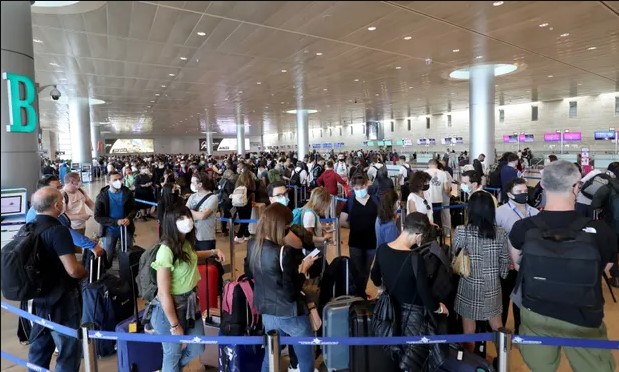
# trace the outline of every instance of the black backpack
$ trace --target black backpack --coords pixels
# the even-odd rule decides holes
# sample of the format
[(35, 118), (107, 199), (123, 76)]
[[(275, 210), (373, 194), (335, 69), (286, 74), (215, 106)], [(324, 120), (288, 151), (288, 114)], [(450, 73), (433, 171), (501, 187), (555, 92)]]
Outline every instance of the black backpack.
[(301, 186), (300, 176), (300, 172), (296, 172), (296, 169), (292, 171), (292, 174), (290, 178), (290, 185), (297, 186)]
[(488, 185), (491, 187), (496, 188), (500, 188), (501, 186), (501, 172), (502, 168), (508, 163), (502, 162), (500, 163), (499, 163), (495, 169), (491, 171), (488, 177)]
[(440, 302), (445, 302), (451, 297), (454, 290), (453, 279), (453, 273), (446, 250), (435, 241), (424, 245), (417, 248), (413, 249), (424, 260), (428, 283), (436, 300)]
[(57, 282), (58, 274), (49, 262), (44, 262), (41, 253), (43, 249), (41, 235), (48, 228), (62, 225), (56, 219), (46, 223), (28, 223), (22, 227), (12, 240), (1, 250), (1, 288), (3, 296), (7, 299), (13, 301), (27, 301), (45, 295)]
[(235, 281), (231, 281), (225, 284), (223, 292), (221, 323), (220, 328), (223, 335), (229, 336), (260, 335), (262, 328), (260, 317), (254, 306), (253, 297), (254, 281), (243, 274)]
[(553, 304), (559, 307), (578, 307), (584, 311), (603, 312), (603, 300), (601, 290), (601, 259), (594, 234), (588, 233), (582, 230), (590, 223), (590, 219), (583, 217), (579, 218), (568, 227), (549, 228), (540, 216), (529, 218), (536, 226), (527, 231), (522, 249), (522, 258), (516, 288), (521, 288), (523, 306), (534, 311), (541, 305)]
[(317, 181), (324, 171), (323, 167), (316, 163), (312, 169), (312, 175), (313, 179), (311, 183), (310, 182), (310, 187), (313, 188), (317, 187)]
[(583, 195), (589, 199), (593, 199), (594, 196), (598, 190), (602, 187), (607, 185), (611, 182), (612, 178), (611, 176), (605, 173), (600, 173), (591, 178), (582, 185), (580, 190)]

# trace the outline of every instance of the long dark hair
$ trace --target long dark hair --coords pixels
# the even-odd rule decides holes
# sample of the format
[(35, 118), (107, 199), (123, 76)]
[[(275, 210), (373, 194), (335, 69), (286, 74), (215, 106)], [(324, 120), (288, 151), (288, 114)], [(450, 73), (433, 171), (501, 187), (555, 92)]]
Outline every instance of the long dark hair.
[(384, 224), (392, 220), (393, 220), (395, 212), (395, 203), (399, 201), (398, 194), (393, 189), (389, 189), (382, 194), (380, 199), (380, 203), (378, 207), (378, 216), (381, 224)]
[(491, 239), (496, 239), (495, 216), (495, 205), (492, 197), (488, 192), (480, 191), (472, 194), (469, 200), (468, 206), (469, 220), (467, 228), (473, 226), (477, 228), (479, 237)]
[(404, 223), (404, 230), (410, 234), (414, 234), (418, 233), (422, 234), (422, 240), (421, 245), (425, 244), (432, 241), (436, 238), (435, 230), (431, 224), (427, 215), (423, 213), (417, 212), (413, 212), (406, 216)]
[(163, 220), (161, 224), (162, 232), (161, 243), (164, 244), (170, 248), (173, 254), (173, 262), (179, 259), (185, 262), (190, 262), (190, 256), (183, 248), (183, 244), (187, 242), (194, 248), (196, 243), (195, 228), (185, 235), (184, 241), (181, 241), (181, 235), (176, 225), (176, 221), (183, 216), (193, 219), (190, 209), (183, 205), (177, 205), (165, 212)]

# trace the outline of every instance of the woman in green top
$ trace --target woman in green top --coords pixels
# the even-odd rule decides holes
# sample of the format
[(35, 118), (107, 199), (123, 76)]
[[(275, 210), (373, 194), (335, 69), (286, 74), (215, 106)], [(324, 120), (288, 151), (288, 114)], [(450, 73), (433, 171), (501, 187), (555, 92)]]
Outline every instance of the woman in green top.
[[(157, 271), (157, 282), (158, 292), (151, 320), (152, 326), (157, 334), (166, 335), (186, 335), (199, 336), (204, 334), (201, 316), (196, 293), (196, 289), (200, 276), (197, 266), (198, 260), (216, 256), (221, 263), (226, 259), (220, 250), (195, 251), (195, 231), (191, 212), (186, 206), (179, 206), (166, 212), (163, 219), (161, 244), (154, 261), (151, 266)], [(203, 352), (203, 344), (187, 344), (163, 343), (163, 372), (173, 372), (180, 371), (195, 358)]]

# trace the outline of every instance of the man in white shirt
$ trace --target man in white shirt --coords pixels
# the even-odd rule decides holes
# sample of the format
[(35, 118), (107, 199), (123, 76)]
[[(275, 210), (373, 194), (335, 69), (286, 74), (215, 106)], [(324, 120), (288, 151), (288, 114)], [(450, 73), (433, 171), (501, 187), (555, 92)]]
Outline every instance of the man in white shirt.
[[(424, 196), (432, 205), (433, 209), (442, 207), (444, 198), (444, 194), (450, 194), (451, 190), (451, 184), (446, 172), (438, 169), (438, 162), (435, 158), (428, 162), (429, 169), (425, 170), (432, 178), (430, 182), (430, 186), (428, 190), (424, 192)], [(442, 227), (441, 210), (433, 210), (434, 218), (435, 223)]]
[(400, 186), (403, 186), (408, 179), (412, 176), (412, 170), (410, 166), (406, 161), (406, 157), (402, 155), (399, 158), (400, 169), (399, 170), (399, 182)]
[(383, 164), (379, 157), (369, 168), (367, 171), (367, 174), (370, 181), (373, 181), (376, 177), (378, 169), (382, 168), (383, 166)]
[(336, 173), (346, 181), (347, 181), (348, 173), (348, 167), (345, 161), (345, 157), (344, 154), (339, 154), (338, 157), (337, 162), (334, 169)]

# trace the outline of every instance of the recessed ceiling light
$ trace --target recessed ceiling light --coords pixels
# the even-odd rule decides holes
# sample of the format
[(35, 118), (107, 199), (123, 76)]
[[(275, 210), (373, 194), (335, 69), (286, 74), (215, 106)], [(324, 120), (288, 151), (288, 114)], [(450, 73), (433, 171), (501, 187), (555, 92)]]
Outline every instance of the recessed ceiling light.
[(323, 88), (323, 91), (328, 91), (328, 89), (327, 88)]
[(279, 103), (283, 105), (284, 103), (285, 102), (281, 102)]
[(242, 94), (243, 92), (244, 91), (239, 91), (239, 94)]
[(593, 46), (592, 47), (588, 47), (587, 50), (594, 50), (598, 48), (594, 46)]
[(165, 88), (167, 86), (165, 85), (161, 85), (162, 88)]
[(169, 73), (169, 76), (173, 77), (176, 75), (173, 73)]
[(317, 52), (316, 54), (317, 56), (321, 56), (324, 54), (321, 52)]
[(259, 85), (263, 84), (260, 82), (255, 83), (258, 85)]
[(49, 65), (57, 67), (61, 66), (60, 65), (56, 63), (52, 62), (50, 63), (49, 64)]
[(158, 93), (156, 93), (155, 96), (160, 96), (160, 94)]
[(205, 36), (207, 34), (204, 32), (197, 32), (197, 35), (201, 36)]
[(495, 1), (493, 4), (493, 6), (500, 6), (504, 4), (504, 1)]
[(156, 101), (152, 100), (149, 102), (153, 103)]
[(354, 79), (355, 82), (358, 82), (360, 80), (358, 79)]
[(458, 49), (453, 49), (452, 52), (457, 53), (461, 50)]
[(546, 77), (550, 78), (555, 77), (553, 75), (549, 75)]
[(38, 43), (43, 43), (43, 41), (38, 39), (33, 39), (33, 42)]
[(481, 55), (479, 55), (474, 58), (476, 59), (481, 59), (484, 57)]
[(402, 68), (401, 66), (396, 66), (395, 69), (399, 69), (398, 70)]
[(372, 31), (376, 30), (376, 27), (375, 26), (371, 26), (367, 28), (369, 29), (367, 30)]
[(543, 28), (548, 26), (550, 24), (546, 23), (543, 23), (538, 26), (541, 28)]
[(564, 33), (559, 36), (561, 37), (566, 37), (570, 35), (569, 33)]
[(405, 35), (404, 40), (411, 40), (412, 38), (412, 36), (406, 36)]
[(281, 71), (282, 73), (286, 73), (288, 71), (286, 69), (282, 69)]
[(576, 85), (581, 86), (582, 86), (582, 83), (579, 83)]
[(187, 59), (187, 57), (180, 57), (181, 60), (186, 61)]
[(379, 96), (379, 94), (375, 94), (375, 96)]
[(409, 86), (409, 89), (413, 89), (413, 86)]
[(149, 105), (145, 107), (150, 108), (152, 107)]

